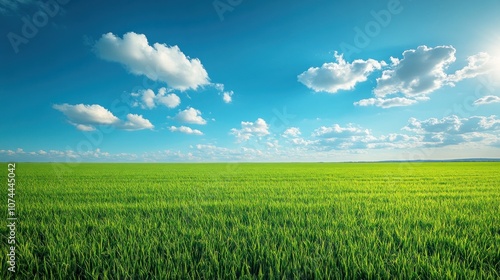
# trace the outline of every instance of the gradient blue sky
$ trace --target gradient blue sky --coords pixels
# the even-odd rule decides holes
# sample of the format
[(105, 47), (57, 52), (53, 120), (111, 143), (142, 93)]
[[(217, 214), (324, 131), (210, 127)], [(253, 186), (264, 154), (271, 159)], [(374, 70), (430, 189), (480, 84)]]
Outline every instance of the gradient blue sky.
[(482, 157), (500, 157), (500, 17), (500, 1), (413, 1), (409, 0), (369, 1), (265, 1), (261, 0), (179, 1), (13, 1), (0, 0), (0, 97), (0, 161), (194, 161), (335, 161), (440, 159)]

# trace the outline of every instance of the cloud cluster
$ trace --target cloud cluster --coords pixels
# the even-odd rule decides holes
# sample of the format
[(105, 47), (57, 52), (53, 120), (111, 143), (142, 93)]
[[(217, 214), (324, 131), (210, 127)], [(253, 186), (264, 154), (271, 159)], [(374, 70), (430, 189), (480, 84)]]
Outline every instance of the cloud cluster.
[(380, 70), (385, 64), (385, 62), (379, 62), (373, 59), (363, 60), (356, 60), (351, 63), (347, 63), (342, 56), (335, 53), (335, 58), (337, 62), (327, 63), (324, 64), (320, 67), (312, 67), (298, 76), (298, 81), (316, 92), (336, 93), (340, 90), (352, 90), (357, 83), (366, 81), (368, 76), (375, 70)]
[[(29, 152), (20, 148), (12, 150), (0, 150), (0, 159), (8, 160), (19, 159), (40, 161), (59, 160), (63, 158), (96, 161), (166, 161), (266, 161), (337, 160), (362, 160), (371, 159), (375, 160), (386, 159), (428, 159), (460, 157), (464, 155), (472, 156), (493, 157), (500, 147), (500, 119), (496, 116), (475, 116), (464, 118), (452, 115), (442, 118), (432, 118), (420, 120), (412, 117), (400, 132), (378, 135), (373, 134), (371, 130), (354, 124), (323, 126), (317, 128), (308, 136), (304, 136), (299, 127), (289, 127), (281, 134), (281, 138), (273, 138), (265, 121), (259, 118), (254, 122), (241, 122), (241, 129), (232, 129), (231, 132), (240, 140), (241, 146), (233, 148), (222, 147), (211, 144), (199, 144), (191, 146), (187, 151), (169, 150), (147, 153), (140, 155), (123, 153), (119, 154), (110, 154), (97, 149), (93, 151), (73, 151), (41, 150)], [(169, 131), (197, 135), (202, 135), (201, 131), (184, 126), (170, 126)], [(417, 158), (403, 155), (401, 150), (418, 152)], [(259, 137), (257, 145), (246, 140)], [(434, 148), (447, 147), (444, 154)]]
[(137, 99), (133, 104), (134, 107), (139, 106), (144, 109), (154, 109), (157, 105), (161, 105), (165, 106), (169, 108), (174, 108), (178, 106), (181, 102), (180, 97), (173, 93), (168, 93), (167, 89), (163, 87), (158, 90), (158, 94), (155, 95), (154, 91), (150, 89), (142, 90), (136, 93), (132, 93), (131, 96), (137, 98)]
[(89, 105), (82, 104), (72, 105), (66, 103), (64, 104), (57, 104), (53, 105), (53, 108), (63, 113), (68, 119), (68, 121), (81, 131), (92, 131), (96, 129), (95, 126), (100, 125), (107, 125), (112, 126), (118, 129), (127, 130), (137, 130), (150, 129), (154, 128), (150, 121), (146, 119), (141, 115), (132, 114), (128, 114), (125, 121), (120, 120), (105, 108), (97, 104)]
[[(80, 160), (95, 161), (136, 161), (138, 158), (136, 154), (124, 153), (112, 154), (108, 152), (103, 152), (98, 148), (94, 150), (85, 151), (65, 150), (51, 150), (25, 151), (21, 148), (14, 150), (0, 150), (0, 157), (6, 155), (9, 157), (22, 159), (28, 161), (52, 161), (61, 162), (67, 161), (67, 162)], [(62, 162), (60, 167), (54, 162), (54, 168), (68, 168), (63, 166)]]
[(97, 55), (101, 58), (108, 61), (117, 62), (121, 64), (132, 73), (136, 75), (143, 75), (154, 81), (159, 81), (164, 82), (171, 88), (183, 91), (190, 89), (196, 90), (198, 87), (210, 84), (208, 75), (200, 60), (196, 58), (190, 58), (183, 53), (178, 46), (169, 46), (165, 44), (155, 43), (151, 46), (146, 36), (142, 34), (138, 34), (130, 32), (123, 35), (123, 38), (118, 37), (112, 33), (103, 34), (101, 38), (95, 43), (94, 48)]
[(232, 102), (232, 100), (234, 93), (232, 90), (225, 90), (225, 85), (221, 83), (212, 83), (211, 86), (215, 88), (218, 92), (219, 95), (222, 95), (222, 99), (224, 103), (228, 104)]
[(423, 148), (441, 147), (471, 143), (481, 143), (485, 145), (493, 147), (498, 142), (500, 131), (500, 120), (495, 116), (474, 116), (467, 118), (462, 118), (452, 115), (441, 119), (433, 118), (423, 120), (419, 120), (415, 118), (410, 118), (406, 126), (401, 129), (407, 133), (392, 133), (385, 135), (375, 136), (371, 130), (363, 128), (353, 124), (348, 124), (344, 126), (337, 124), (330, 126), (322, 126), (314, 130), (310, 137), (301, 137), (297, 134), (283, 133), (282, 137), (289, 143), (296, 146), (306, 147), (311, 151), (352, 150), (381, 149), (400, 149)]
[(464, 79), (471, 78), (487, 73), (491, 70), (490, 56), (485, 53), (481, 53), (468, 57), (468, 64), (463, 68), (458, 70), (454, 73), (450, 74), (446, 72), (450, 65), (456, 61), (455, 53), (456, 49), (452, 46), (439, 46), (431, 48), (424, 45), (417, 48), (404, 51), (402, 59), (391, 57), (391, 64), (382, 72), (382, 76), (376, 79), (377, 85), (373, 92), (376, 98), (371, 98), (358, 101), (354, 105), (363, 106), (367, 106), (371, 105), (386, 108), (401, 106), (409, 106), (429, 99), (428, 95), (444, 86), (453, 86), (458, 82)]
[(361, 100), (353, 104), (357, 106), (375, 106), (385, 108), (408, 106), (424, 101), (429, 100), (429, 94), (445, 86), (454, 86), (456, 82), (489, 73), (494, 69), (494, 59), (486, 53), (478, 53), (467, 58), (467, 65), (453, 73), (447, 73), (448, 68), (456, 61), (456, 49), (452, 46), (438, 46), (433, 48), (423, 45), (413, 49), (405, 50), (402, 54), (402, 58), (390, 57), (390, 64), (372, 59), (364, 60), (356, 60), (351, 63), (345, 61), (341, 55), (335, 54), (336, 63), (326, 63), (321, 67), (312, 67), (298, 76), (298, 81), (317, 92), (335, 93), (341, 90), (353, 90), (357, 84), (366, 81), (369, 75), (376, 70), (381, 70), (381, 76), (376, 79), (376, 86), (373, 90), (374, 97)]
[[(178, 46), (170, 46), (165, 44), (157, 43), (150, 45), (145, 35), (132, 32), (128, 32), (121, 38), (112, 33), (103, 34), (93, 45), (93, 50), (97, 56), (105, 60), (120, 63), (134, 75), (143, 75), (152, 80), (166, 83), (169, 87), (161, 87), (156, 94), (153, 89), (146, 89), (131, 93), (133, 107), (140, 107), (144, 109), (151, 109), (161, 106), (175, 108), (180, 105), (181, 99), (173, 90), (185, 91), (190, 89), (195, 90), (206, 85), (216, 88), (225, 103), (231, 103), (234, 91), (224, 91), (224, 84), (218, 83), (211, 83), (207, 73), (199, 59), (186, 56)], [(65, 103), (53, 105), (53, 108), (63, 113), (71, 124), (81, 131), (94, 131), (98, 125), (107, 125), (124, 130), (138, 130), (155, 128), (150, 122), (141, 115), (128, 114), (123, 121), (113, 115), (110, 111), (99, 105), (86, 105), (82, 104), (70, 105)], [(181, 111), (173, 118), (181, 122), (202, 125), (208, 122), (203, 118), (200, 111), (190, 107)], [(201, 131), (184, 126), (179, 127), (171, 126), (170, 131), (189, 134), (202, 135)], [(16, 3), (4, 2), (0, 1), (0, 7), (7, 5), (15, 7)]]
[(235, 128), (231, 129), (230, 133), (236, 137), (239, 142), (246, 141), (253, 137), (262, 137), (270, 134), (269, 130), (269, 126), (264, 119), (259, 118), (254, 122), (244, 122), (246, 121), (241, 122), (241, 129), (237, 129)]
[(309, 145), (313, 144), (324, 149), (358, 149), (367, 148), (367, 144), (376, 140), (376, 138), (372, 135), (370, 130), (362, 128), (353, 124), (349, 124), (345, 126), (342, 126), (338, 124), (334, 124), (328, 127), (322, 126), (314, 130), (312, 134), (313, 140), (309, 140), (309, 143), (303, 142)]
[(403, 129), (417, 134), (423, 136), (422, 146), (427, 147), (437, 147), (462, 144), (463, 143), (477, 142), (484, 141), (488, 146), (492, 144), (494, 140), (498, 139), (500, 130), (500, 120), (494, 115), (488, 117), (482, 116), (474, 116), (467, 118), (460, 118), (456, 115), (452, 115), (441, 119), (433, 118), (425, 120), (418, 120), (412, 117)]
[(414, 118), (410, 118), (408, 125), (404, 127), (404, 130), (411, 131), (421, 134), (437, 133), (458, 134), (462, 134), (474, 132), (495, 131), (500, 130), (500, 119), (498, 119), (493, 115), (488, 117), (482, 116), (474, 116), (467, 118), (460, 118), (456, 115), (452, 115), (441, 119), (433, 118), (421, 121)]

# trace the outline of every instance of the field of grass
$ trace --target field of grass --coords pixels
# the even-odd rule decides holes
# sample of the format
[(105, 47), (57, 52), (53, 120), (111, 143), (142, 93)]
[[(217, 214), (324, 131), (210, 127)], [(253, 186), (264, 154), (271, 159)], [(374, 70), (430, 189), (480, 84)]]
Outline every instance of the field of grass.
[[(77, 165), (18, 163), (16, 168), (17, 252), (17, 279), (340, 279), (444, 279), (500, 279), (500, 163), (384, 163), (236, 164), (81, 164)], [(7, 260), (7, 226), (1, 226), (2, 244), (0, 279), (9, 279)], [(7, 212), (7, 194), (5, 190), (1, 209), (3, 213)], [(3, 183), (7, 181), (7, 164), (1, 164), (5, 167), (0, 177)]]

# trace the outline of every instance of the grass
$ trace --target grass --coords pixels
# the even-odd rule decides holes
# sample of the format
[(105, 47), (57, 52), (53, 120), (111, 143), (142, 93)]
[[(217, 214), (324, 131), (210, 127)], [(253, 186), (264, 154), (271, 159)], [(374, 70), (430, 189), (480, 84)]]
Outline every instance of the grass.
[[(17, 176), (16, 201), (18, 220), (16, 254), (17, 252), (17, 279), (320, 279), (500, 279), (500, 163), (423, 163), (329, 164), (325, 163), (293, 164), (82, 164), (75, 165), (19, 163), (16, 168)], [(7, 249), (3, 249), (0, 259), (1, 266), (0, 279), (13, 276), (7, 270)], [(7, 248), (8, 227), (1, 226), (3, 248)], [(5, 183), (7, 174), (6, 170), (0, 177)], [(3, 203), (0, 210), (6, 213), (7, 204)]]

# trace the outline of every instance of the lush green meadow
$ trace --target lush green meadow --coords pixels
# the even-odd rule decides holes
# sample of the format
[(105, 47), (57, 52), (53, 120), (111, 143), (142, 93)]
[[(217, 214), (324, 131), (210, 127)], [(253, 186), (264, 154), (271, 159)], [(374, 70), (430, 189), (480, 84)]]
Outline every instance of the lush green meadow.
[[(51, 164), (17, 163), (16, 207), (17, 213), (16, 275), (18, 279), (337, 279), (500, 279), (500, 163), (395, 163), (225, 164)], [(1, 226), (2, 245), (0, 279), (8, 279), (7, 244), (8, 227)], [(7, 213), (7, 194), (5, 190), (1, 211)], [(3, 183), (7, 181), (7, 164), (3, 164), (4, 170), (0, 176)]]

